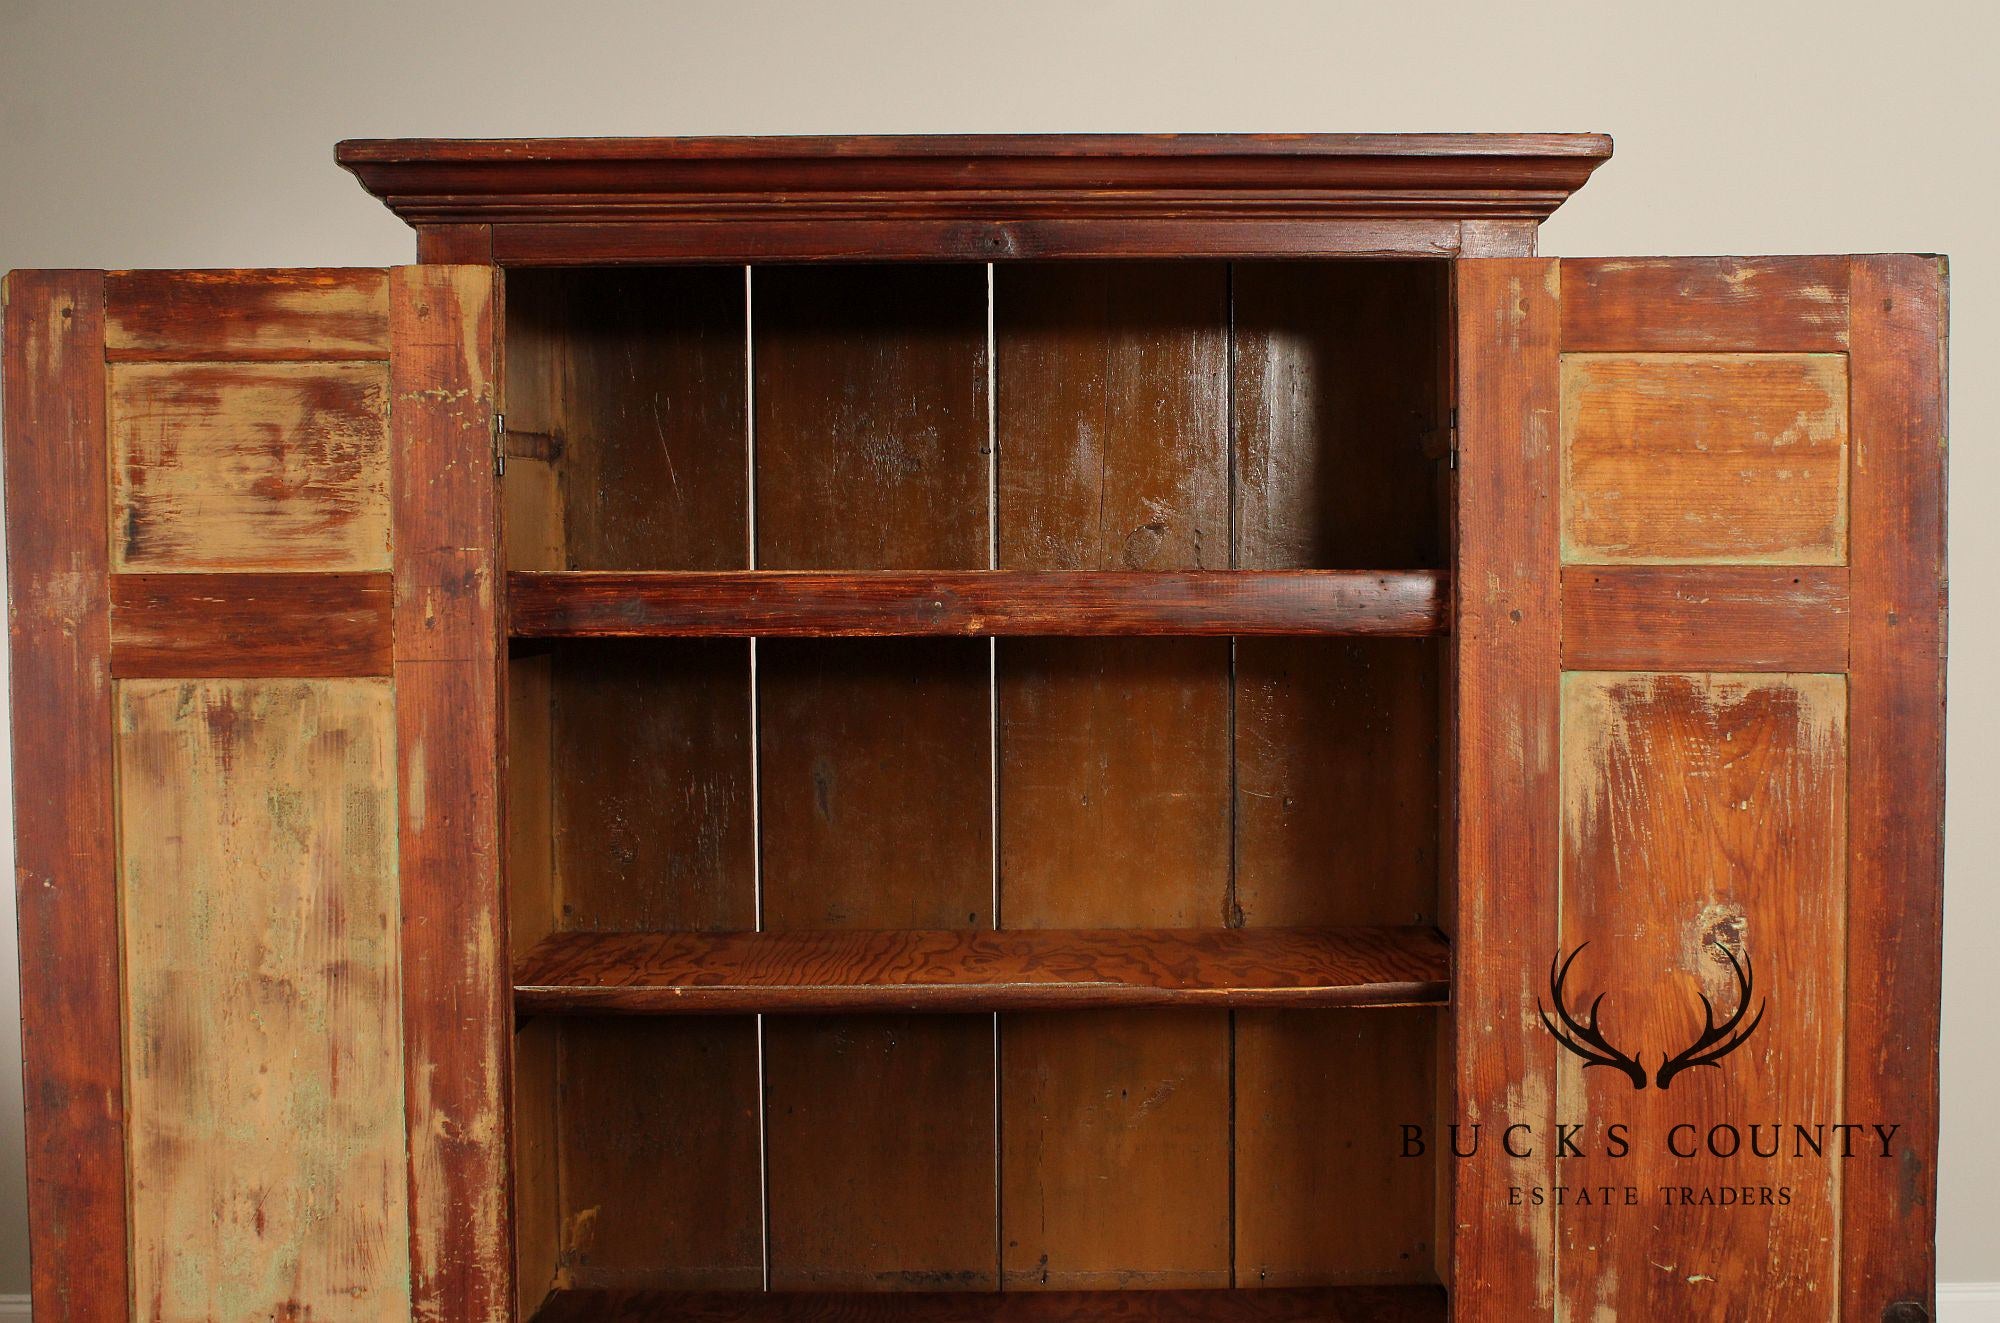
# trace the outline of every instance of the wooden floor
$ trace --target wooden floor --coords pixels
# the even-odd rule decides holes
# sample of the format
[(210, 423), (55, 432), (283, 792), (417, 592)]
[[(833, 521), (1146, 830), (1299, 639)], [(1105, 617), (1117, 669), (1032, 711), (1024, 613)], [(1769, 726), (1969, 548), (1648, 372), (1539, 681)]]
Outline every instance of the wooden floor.
[(1048, 1010), (1146, 1006), (1315, 1007), (1443, 1004), (1449, 991), (1449, 949), (1435, 928), (1409, 927), (1074, 930), (868, 930), (711, 933), (567, 933), (550, 936), (525, 955), (516, 970), (516, 1011), (660, 1014), (763, 1012)]
[(813, 1294), (568, 1291), (553, 1293), (534, 1317), (534, 1323), (1111, 1323), (1402, 1323), (1442, 1323), (1448, 1315), (1445, 1292), (1436, 1286), (1395, 1286), (1262, 1290)]

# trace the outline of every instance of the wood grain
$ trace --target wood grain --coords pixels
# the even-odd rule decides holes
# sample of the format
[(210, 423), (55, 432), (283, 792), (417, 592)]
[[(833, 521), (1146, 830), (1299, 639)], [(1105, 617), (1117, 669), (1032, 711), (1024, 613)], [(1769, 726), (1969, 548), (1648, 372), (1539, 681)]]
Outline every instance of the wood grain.
[(20, 960), (30, 1285), (34, 1317), (59, 1323), (87, 1323), (125, 1317), (130, 1298), (118, 882), (115, 853), (112, 683), (109, 674), (109, 529), (102, 274), (95, 272), (17, 272), (1, 285), (9, 619), (16, 889)]
[(1563, 557), (1566, 562), (1836, 564), (1846, 560), (1848, 516), (1848, 389), (1846, 361), (1841, 356), (1788, 354), (1623, 356), (1565, 353), (1562, 370), (1562, 428), (1564, 463)]
[(1836, 257), (1566, 259), (1563, 263), (1563, 344), (1566, 352), (1839, 352), (1849, 347), (1849, 261)]
[(725, 570), (747, 568), (748, 486), (744, 274), (739, 267), (579, 271), (559, 273), (565, 299), (562, 412), (554, 437), (562, 452), (567, 568), (591, 570)]
[(1159, 1323), (1440, 1323), (1448, 1317), (1444, 1293), (1436, 1287), (1347, 1288), (1280, 1291), (1103, 1291), (1024, 1293), (916, 1293), (860, 1295), (788, 1293), (756, 1294), (711, 1294), (560, 1292), (536, 1318), (535, 1323), (913, 1323)]
[[(1219, 264), (1091, 265), (996, 270), (994, 318), (997, 361), (997, 564), (1009, 571), (1105, 571), (1097, 577), (1226, 567), (1229, 553), (1228, 270)], [(1228, 646), (1220, 640), (1010, 640), (998, 649), (999, 921), (1009, 929), (1222, 926), (1228, 883)], [(1006, 1288), (1189, 1287), (1228, 1285), (1228, 1018), (1218, 1013), (1162, 1018), (1103, 1012), (1083, 1015), (1010, 1015), (1000, 1021), (1001, 1246)]]
[(389, 569), (388, 369), (377, 362), (222, 364), (128, 363), (110, 367), (113, 569), (138, 571), (373, 571)]
[(111, 669), (117, 678), (293, 677), (386, 676), (391, 665), (391, 588), (388, 574), (229, 573), (225, 574), (120, 574), (111, 577)]
[[(553, 931), (556, 917), (553, 827), (551, 657), (544, 655), (510, 658), (506, 677), (506, 783), (505, 818), (510, 960), (516, 960)], [(513, 1056), (513, 1202), (518, 1317), (528, 1318), (555, 1284), (559, 1251), (560, 1221), (558, 1069), (561, 1054), (556, 1022), (517, 1024)]]
[[(753, 284), (757, 565), (780, 569), (972, 569), (987, 563), (985, 277), (979, 267), (757, 270)], [(986, 647), (965, 640), (770, 642), (758, 646), (764, 928), (991, 927)], [(991, 1021), (947, 1018), (838, 1017), (766, 1025), (764, 1058), (770, 1282), (775, 1289), (977, 1289), (995, 1285)]]
[(1570, 670), (1657, 670), (1662, 669), (1838, 673), (1849, 668), (1849, 575), (1846, 567), (1726, 566), (1566, 566), (1561, 573), (1563, 666)]
[(1371, 1006), (1443, 1001), (1448, 991), (1445, 944), (1431, 928), (1326, 929), (890, 930), (711, 933), (671, 932), (569, 933), (550, 938), (516, 962), (516, 1006), (524, 1012), (695, 1014), (735, 1011), (826, 1013), (844, 1010), (975, 1011), (1133, 1006)]
[(999, 571), (654, 573), (513, 573), (508, 579), (510, 633), (517, 637), (744, 637), (1252, 635), (1320, 634), (1412, 636), (1443, 632), (1447, 591), (1443, 574), (1428, 570), (1213, 571), (1131, 570), (1016, 570)]
[(755, 1021), (749, 1017), (715, 1016), (664, 1021), (582, 1018), (562, 1024), (560, 1169), (564, 1210), (558, 1282), (565, 1286), (755, 1291), (762, 1284), (764, 1234), (757, 1107), (758, 1047)]
[[(1239, 264), (1234, 270), (1232, 390), (1236, 487), (1233, 557), (1239, 573), (1308, 567), (1443, 566), (1448, 515), (1441, 481), (1449, 448), (1449, 269), (1435, 263)], [(1434, 639), (1242, 639), (1235, 644), (1232, 921), (1243, 925), (1433, 923), (1439, 914), (1441, 643)], [(1239, 1286), (1429, 1280), (1435, 1244), (1433, 1183), (1391, 1143), (1370, 1141), (1388, 1124), (1421, 1123), (1435, 1111), (1436, 1017), (1398, 1014), (1379, 1021), (1307, 1014), (1239, 1013), (1235, 1018), (1234, 1273)]]
[(503, 868), (501, 667), (506, 663), (500, 614), (498, 495), (492, 444), (494, 317), (492, 273), (480, 267), (397, 268), (391, 280), (395, 564), (394, 651), (401, 829), (403, 1005), (410, 1169), (412, 1307), (415, 1317), (465, 1323), (503, 1323), (515, 1304), (510, 1203), (512, 1029)]
[(1850, 778), (1845, 1104), (1850, 1115), (1900, 1124), (1892, 1160), (1845, 1173), (1841, 1203), (1842, 1297), (1844, 1310), (1856, 1318), (1885, 1317), (1895, 1301), (1934, 1307), (1938, 1114), (1938, 1047), (1942, 933), (1946, 564), (1945, 395), (1946, 275), (1940, 258), (1855, 258), (1852, 356), (1855, 458), (1852, 570), (1854, 617), (1849, 703), (1853, 756)]
[(386, 680), (129, 681), (118, 686), (119, 827), (126, 985), (133, 1288), (138, 1315), (151, 1320), (378, 1319), (408, 1315), (409, 1250), (397, 999), (394, 703)]
[(115, 271), (105, 274), (106, 357), (112, 361), (231, 361), (388, 359), (390, 342), (388, 272), (378, 268), (293, 269), (269, 270), (167, 270)]
[[(1558, 1059), (1561, 1117), (1618, 1119), (1631, 1125), (1632, 1152), (1615, 1158), (1598, 1142), (1557, 1160), (1557, 1178), (1569, 1187), (1638, 1187), (1648, 1234), (1633, 1236), (1622, 1208), (1569, 1208), (1559, 1212), (1562, 1310), (1570, 1317), (1826, 1318), (1837, 1308), (1840, 1173), (1869, 1161), (1841, 1162), (1838, 1135), (1824, 1157), (1799, 1148), (1790, 1125), (1870, 1120), (1842, 1104), (1839, 1066), (1844, 1017), (1847, 692), (1841, 676), (1569, 673), (1563, 680), (1562, 953), (1588, 943), (1570, 980), (1570, 1008), (1581, 1017), (1602, 993), (1605, 1037), (1654, 1073), (1654, 1087), (1639, 1091), (1615, 1069), (1590, 1070), (1569, 1054)], [(1746, 1044), (1715, 1068), (1688, 1070), (1661, 1084), (1661, 1060), (1698, 1041), (1707, 997), (1718, 1023), (1742, 1000), (1723, 948), (1750, 965), (1760, 1023)], [(1659, 1186), (1771, 1188), (1774, 1197), (1729, 1209), (1664, 1203)], [(1714, 1125), (1740, 1127), (1742, 1156), (1709, 1156), (1703, 1147)], [(1698, 1156), (1674, 1157), (1664, 1147), (1673, 1125), (1689, 1126)], [(1753, 1141), (1776, 1156), (1751, 1159)]]
[[(1454, 951), (1454, 1091), (1449, 1118), (1463, 1125), (1529, 1123), (1545, 1130), (1555, 1118), (1555, 1048), (1535, 1013), (1541, 970), (1557, 933), (1559, 688), (1558, 501), (1560, 276), (1554, 260), (1489, 260), (1460, 263), (1457, 273), (1459, 438), (1454, 663), (1457, 716)], [(1552, 1208), (1509, 1200), (1511, 1188), (1550, 1184), (1555, 1165), (1544, 1148), (1533, 1159), (1454, 1162), (1451, 1173), (1451, 1288), (1459, 1317), (1526, 1323), (1550, 1319), (1555, 1305), (1555, 1229)]]
[[(1413, 1008), (1361, 1015), (1249, 1010), (1235, 1015), (1236, 1282), (1243, 1287), (1272, 1288), (1342, 1282), (1416, 1283), (1432, 1275), (1434, 1195), (1430, 1162), (1400, 1157), (1401, 1124), (1430, 1124), (1440, 1072), (1436, 1014)], [(1245, 936), (1273, 930), (1245, 928)]]

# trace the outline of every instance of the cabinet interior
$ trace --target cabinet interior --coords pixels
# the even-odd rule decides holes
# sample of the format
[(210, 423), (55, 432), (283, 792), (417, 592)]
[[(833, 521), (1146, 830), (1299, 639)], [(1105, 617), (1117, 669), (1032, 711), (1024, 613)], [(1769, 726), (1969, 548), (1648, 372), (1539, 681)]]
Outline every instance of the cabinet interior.
[[(1449, 263), (1344, 261), (557, 268), (506, 271), (504, 537), (511, 571), (1443, 569), (1449, 562)], [(512, 952), (524, 971), (562, 934), (1226, 929), (1256, 963), (1258, 929), (1444, 928), (1448, 641), (1435, 637), (568, 638), (516, 640), (508, 666), (508, 849)], [(1403, 1158), (1402, 1125), (1429, 1125), (1451, 1074), (1437, 1005), (1256, 1008), (1201, 999), (1202, 965), (1169, 969), (1174, 1005), (1094, 1004), (1088, 972), (1067, 980), (1069, 1004), (1030, 1008), (975, 987), (944, 1014), (874, 1004), (800, 1011), (815, 987), (871, 977), (824, 943), (780, 948), (727, 1012), (674, 1014), (670, 988), (643, 1013), (610, 1013), (545, 992), (514, 1039), (515, 1207), (523, 1318), (589, 1292), (885, 1292), (1305, 1288), (1437, 1283), (1444, 1231), (1432, 1158)]]

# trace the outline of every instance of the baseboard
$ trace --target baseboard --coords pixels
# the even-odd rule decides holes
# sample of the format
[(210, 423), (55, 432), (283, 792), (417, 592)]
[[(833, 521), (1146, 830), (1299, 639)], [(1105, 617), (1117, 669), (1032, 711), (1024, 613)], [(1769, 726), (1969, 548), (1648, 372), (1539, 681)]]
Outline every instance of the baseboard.
[(26, 1294), (0, 1294), (0, 1323), (27, 1323), (31, 1320), (30, 1297)]
[(1970, 1282), (1948, 1283), (1940, 1282), (1937, 1287), (1938, 1323), (2000, 1323), (2000, 1282)]

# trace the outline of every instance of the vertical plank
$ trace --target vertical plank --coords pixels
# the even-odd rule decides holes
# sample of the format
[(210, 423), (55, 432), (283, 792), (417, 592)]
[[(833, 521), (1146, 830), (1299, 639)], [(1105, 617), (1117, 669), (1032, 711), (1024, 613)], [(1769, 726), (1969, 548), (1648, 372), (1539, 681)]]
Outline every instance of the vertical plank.
[[(759, 269), (753, 313), (759, 568), (979, 568), (987, 564), (985, 282), (981, 267)], [(766, 927), (990, 926), (987, 649), (976, 641), (773, 643), (758, 649), (764, 922)], [(775, 1288), (991, 1287), (996, 1283), (991, 1023), (976, 1016), (767, 1021), (765, 1052), (770, 1283)]]
[[(1494, 1127), (1526, 1122), (1545, 1132), (1554, 1115), (1554, 1043), (1540, 1027), (1535, 1001), (1557, 926), (1559, 602), (1557, 598), (1558, 515), (1559, 267), (1552, 260), (1496, 259), (1457, 262), (1459, 446), (1454, 663), (1458, 707), (1455, 956), (1456, 1122)], [(1532, 1158), (1457, 1162), (1453, 1172), (1453, 1295), (1459, 1319), (1516, 1323), (1553, 1316), (1555, 1230), (1552, 1207), (1510, 1201), (1510, 1188), (1552, 1184), (1554, 1168), (1546, 1146)]]
[[(1228, 565), (1227, 267), (1203, 264), (1009, 267), (996, 271), (999, 566), (1006, 569), (1192, 569)], [(1228, 646), (1225, 640), (1005, 640), (999, 650), (1000, 917), (1004, 927), (1220, 926), (1228, 919)], [(1006, 1287), (1225, 1287), (1229, 1282), (1229, 1023), (1226, 1013), (1200, 1012), (1164, 1017), (1133, 1013), (1011, 1015), (1001, 1020), (1002, 1256)]]
[(395, 622), (394, 650), (403, 913), (402, 956), (410, 1177), (412, 1310), (416, 1319), (502, 1323), (514, 1308), (510, 1167), (511, 989), (502, 865), (500, 687), (505, 645), (498, 601), (498, 484), (493, 464), (492, 383), (495, 328), (492, 272), (476, 267), (399, 268), (391, 274), (391, 391)]
[[(551, 657), (536, 654), (507, 662), (507, 742), (506, 831), (510, 960), (516, 960), (553, 930), (555, 915), (553, 863), (551, 708)], [(558, 1250), (557, 1067), (559, 1022), (543, 1018), (518, 1027), (515, 1037), (512, 1094), (514, 1111), (515, 1249), (520, 1318), (530, 1317), (555, 1282)]]
[(32, 1305), (35, 1317), (57, 1323), (124, 1317), (129, 1301), (118, 907), (113, 818), (112, 699), (109, 671), (108, 445), (105, 414), (104, 297), (102, 273), (18, 271), (4, 285), (4, 415), (13, 748), (16, 869), (22, 1008)]
[(335, 1323), (409, 1316), (401, 1043), (382, 1027), (397, 1003), (393, 696), (384, 680), (123, 681), (118, 698), (120, 857), (127, 978), (131, 1201), (135, 1314), (164, 1323), (313, 1317)]
[[(1574, 672), (1563, 677), (1561, 952), (1582, 952), (1564, 985), (1569, 1012), (1587, 1021), (1600, 994), (1603, 1036), (1653, 1075), (1643, 1091), (1615, 1068), (1590, 1068), (1567, 1052), (1558, 1059), (1560, 1116), (1627, 1123), (1633, 1149), (1619, 1157), (1597, 1141), (1557, 1160), (1559, 1182), (1573, 1190), (1636, 1189), (1644, 1208), (1568, 1206), (1560, 1211), (1560, 1311), (1567, 1317), (1829, 1319), (1837, 1314), (1839, 1170), (1868, 1168), (1874, 1140), (1863, 1130), (1853, 1163), (1839, 1159), (1846, 1140), (1827, 1129), (1825, 1155), (1802, 1146), (1792, 1126), (1870, 1119), (1840, 1105), (1846, 821), (1847, 693), (1841, 676)], [(1740, 1008), (1755, 1032), (1715, 1067), (1667, 1073), (1662, 1061), (1698, 1043), (1706, 1023), (1725, 1024)], [(1727, 1209), (1700, 1201), (1723, 1188), (1751, 1196)], [(1730, 957), (1746, 966), (1751, 991), (1741, 990)]]
[[(1442, 263), (1238, 264), (1235, 275), (1233, 388), (1236, 485), (1234, 564), (1251, 569), (1441, 566), (1446, 520), (1438, 482), (1447, 437), (1448, 268)], [(1428, 923), (1438, 919), (1440, 641), (1238, 639), (1235, 683), (1234, 920), (1246, 925)], [(1425, 1012), (1353, 1019), (1281, 1012), (1236, 1015), (1236, 1281), (1247, 1286), (1429, 1279), (1435, 1234), (1433, 1193), (1383, 1136), (1434, 1113), (1436, 1017)]]
[(1849, 859), (1849, 959), (1846, 1112), (1900, 1125), (1893, 1162), (1854, 1165), (1843, 1190), (1843, 1288), (1847, 1318), (1875, 1320), (1895, 1301), (1932, 1306), (1935, 1272), (1938, 1048), (1941, 948), (1945, 614), (1945, 273), (1938, 258), (1856, 258), (1852, 267), (1852, 397), (1854, 446), (1850, 711), (1853, 741)]

